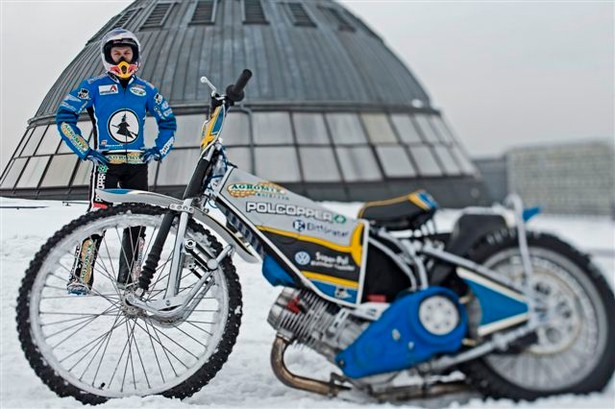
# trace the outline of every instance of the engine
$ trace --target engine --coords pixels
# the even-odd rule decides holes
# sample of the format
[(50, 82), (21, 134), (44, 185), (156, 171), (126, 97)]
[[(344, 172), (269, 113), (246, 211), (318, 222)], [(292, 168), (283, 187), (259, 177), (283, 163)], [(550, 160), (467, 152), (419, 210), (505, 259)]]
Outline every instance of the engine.
[(312, 348), (340, 367), (348, 377), (356, 379), (367, 376), (394, 372), (410, 368), (439, 354), (458, 351), (467, 332), (467, 315), (464, 308), (460, 305), (456, 294), (446, 288), (434, 286), (423, 290), (398, 297), (375, 321), (363, 318), (354, 311), (340, 307), (322, 299), (312, 291), (285, 288), (270, 310), (268, 321), (288, 343), (296, 342)]
[(269, 312), (268, 323), (282, 336), (287, 339), (307, 346), (317, 351), (333, 362), (337, 354), (352, 344), (368, 325), (366, 321), (351, 315), (347, 309), (343, 309), (333, 303), (324, 300), (311, 291), (289, 288), (285, 288), (281, 293)]

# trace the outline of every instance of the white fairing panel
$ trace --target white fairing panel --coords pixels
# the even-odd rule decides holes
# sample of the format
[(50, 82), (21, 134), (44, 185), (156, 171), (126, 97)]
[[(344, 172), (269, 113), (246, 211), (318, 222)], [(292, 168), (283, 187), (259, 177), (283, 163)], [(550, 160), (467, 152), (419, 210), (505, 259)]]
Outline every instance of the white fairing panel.
[(353, 219), (332, 211), (309, 199), (291, 192), (281, 186), (264, 180), (235, 168), (230, 168), (218, 191), (221, 202), (240, 219), (234, 222), (242, 223), (259, 234), (259, 239), (265, 243), (265, 253), (275, 252), (275, 256), (286, 264), (283, 268), (292, 273), (324, 297), (332, 299), (339, 303), (354, 305), (360, 303), (363, 278), (365, 273), (367, 241), (369, 226), (365, 221)]

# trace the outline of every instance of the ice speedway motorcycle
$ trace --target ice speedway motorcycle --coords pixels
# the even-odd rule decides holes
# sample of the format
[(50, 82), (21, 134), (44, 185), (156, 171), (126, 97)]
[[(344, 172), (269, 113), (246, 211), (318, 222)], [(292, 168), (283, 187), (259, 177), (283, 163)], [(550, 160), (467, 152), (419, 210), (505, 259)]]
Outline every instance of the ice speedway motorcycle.
[[(32, 260), (21, 285), (17, 305), (18, 334), (27, 360), (44, 383), (60, 396), (72, 396), (84, 403), (100, 403), (112, 398), (158, 394), (182, 398), (190, 396), (209, 382), (226, 362), (238, 335), (242, 314), (242, 294), (232, 255), (252, 263), (261, 262), (263, 276), (271, 285), (284, 287), (268, 313), (268, 322), (276, 330), (270, 360), (276, 377), (290, 387), (331, 396), (359, 395), (380, 400), (412, 399), (471, 388), (485, 396), (530, 399), (561, 393), (587, 393), (603, 389), (612, 376), (615, 362), (615, 302), (611, 288), (587, 256), (552, 235), (526, 231), (522, 206), (513, 196), (506, 211), (503, 207), (465, 209), (449, 234), (436, 232), (433, 217), (438, 205), (424, 190), (400, 198), (366, 204), (354, 220), (235, 167), (226, 157), (221, 133), (227, 112), (240, 100), (251, 73), (247, 70), (221, 96), (206, 78), (217, 105), (203, 127), (200, 157), (182, 199), (141, 191), (112, 189), (97, 192), (114, 207), (88, 213), (66, 225), (45, 243)], [(316, 351), (333, 370), (324, 376), (308, 376), (289, 370), (284, 354), (292, 344)], [(89, 291), (84, 297), (67, 294), (67, 279), (76, 267), (90, 271)]]

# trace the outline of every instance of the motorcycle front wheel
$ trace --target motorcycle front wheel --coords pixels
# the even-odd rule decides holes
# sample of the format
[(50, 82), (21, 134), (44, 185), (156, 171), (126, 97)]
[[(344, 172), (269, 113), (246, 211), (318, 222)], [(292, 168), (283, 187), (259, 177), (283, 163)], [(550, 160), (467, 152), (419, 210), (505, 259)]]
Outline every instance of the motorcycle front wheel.
[[(588, 257), (553, 235), (528, 231), (527, 238), (533, 274), (531, 280), (534, 300), (549, 318), (546, 324), (537, 329), (534, 343), (520, 350), (516, 348), (507, 351), (492, 353), (480, 359), (466, 363), (462, 368), (473, 385), (485, 395), (489, 396), (528, 400), (556, 394), (570, 393), (583, 394), (602, 390), (612, 377), (615, 366), (615, 301), (612, 290), (604, 277)], [(469, 258), (501, 274), (508, 279), (522, 286), (524, 275), (523, 262), (519, 251), (516, 230), (508, 229), (492, 233), (483, 239), (469, 254)]]
[[(119, 281), (121, 263), (137, 263), (126, 255), (126, 235), (138, 231), (142, 241), (142, 261), (146, 258), (166, 211), (158, 207), (128, 204), (86, 214), (65, 226), (46, 242), (32, 260), (21, 285), (17, 302), (17, 323), (20, 342), (27, 359), (40, 379), (59, 396), (72, 396), (84, 403), (97, 404), (113, 398), (159, 394), (169, 397), (185, 398), (198, 391), (216, 375), (231, 352), (239, 331), (242, 304), (240, 283), (230, 258), (226, 258), (212, 274), (212, 286), (196, 294), (197, 303), (190, 315), (175, 319), (162, 320), (126, 302), (125, 295), (136, 288), (135, 284), (123, 285)], [(88, 237), (100, 237), (98, 247), (93, 247), (91, 288), (84, 296), (67, 293), (67, 284), (77, 256), (76, 250)], [(147, 292), (141, 297), (145, 300), (155, 301), (163, 298), (166, 290), (176, 233), (176, 222), (166, 240), (157, 269)], [(197, 222), (190, 221), (185, 236), (203, 245), (213, 255), (218, 254), (223, 246)], [(178, 295), (188, 294), (199, 279), (190, 268), (190, 260), (184, 260)]]

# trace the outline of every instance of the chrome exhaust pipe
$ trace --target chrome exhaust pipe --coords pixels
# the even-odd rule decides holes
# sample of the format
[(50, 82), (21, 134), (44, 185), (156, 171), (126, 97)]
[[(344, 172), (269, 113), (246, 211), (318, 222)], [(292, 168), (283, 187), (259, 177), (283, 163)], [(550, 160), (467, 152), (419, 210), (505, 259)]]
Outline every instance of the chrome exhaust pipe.
[(284, 355), (287, 348), (291, 342), (281, 336), (277, 335), (273, 343), (271, 354), (271, 365), (274, 373), (279, 380), (285, 385), (290, 387), (333, 397), (338, 395), (341, 391), (350, 390), (351, 388), (336, 383), (332, 380), (329, 382), (322, 381), (297, 375), (289, 371), (284, 362)]

